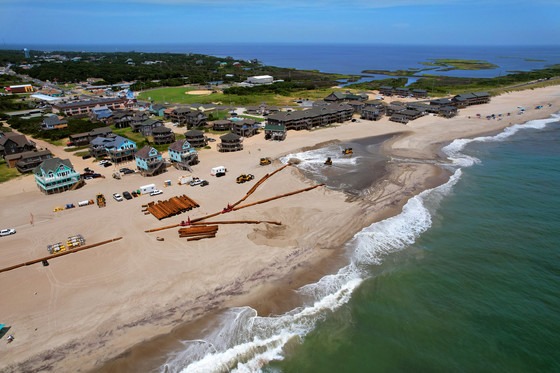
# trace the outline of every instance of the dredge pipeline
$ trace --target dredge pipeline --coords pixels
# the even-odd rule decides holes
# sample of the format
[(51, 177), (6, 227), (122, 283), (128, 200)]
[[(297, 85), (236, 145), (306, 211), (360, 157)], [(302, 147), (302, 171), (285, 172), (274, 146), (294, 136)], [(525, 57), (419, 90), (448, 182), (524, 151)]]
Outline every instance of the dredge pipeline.
[(122, 239), (122, 237), (119, 237), (89, 245), (84, 246), (74, 249), (69, 250), (55, 254), (49, 256), (36, 259), (15, 265), (8, 267), (0, 269), (0, 273), (5, 272), (16, 269), (22, 267), (27, 266), (41, 262), (51, 260), (66, 255), (75, 253), (81, 251), (96, 247)]

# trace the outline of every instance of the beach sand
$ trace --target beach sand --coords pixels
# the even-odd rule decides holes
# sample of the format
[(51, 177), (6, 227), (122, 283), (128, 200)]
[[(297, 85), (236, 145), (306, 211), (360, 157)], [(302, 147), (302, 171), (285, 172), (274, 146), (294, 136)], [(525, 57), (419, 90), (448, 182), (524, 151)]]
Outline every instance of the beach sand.
[[(440, 152), (442, 146), (453, 140), (497, 132), (510, 125), (548, 116), (560, 109), (560, 85), (496, 96), (491, 103), (463, 109), (452, 119), (427, 116), (404, 125), (383, 120), (375, 122), (361, 120), (314, 131), (289, 132), (284, 142), (267, 142), (260, 136), (245, 139), (243, 152), (218, 153), (214, 141), (210, 150), (202, 150), (192, 175), (207, 179), (211, 184), (205, 187), (177, 186), (177, 176), (190, 174), (170, 168), (167, 173), (151, 178), (128, 174), (120, 180), (112, 179), (113, 166), (106, 169), (39, 141), (58, 156), (71, 159), (78, 171), (88, 166), (105, 175), (105, 179), (89, 180), (84, 188), (46, 197), (37, 188), (31, 175), (2, 184), (0, 227), (16, 228), (17, 234), (1, 238), (0, 269), (47, 255), (46, 246), (78, 233), (84, 236), (88, 244), (121, 237), (119, 241), (50, 260), (48, 266), (36, 264), (0, 273), (1, 320), (16, 339), (10, 344), (0, 344), (2, 372), (41, 371), (72, 372), (104, 368), (105, 364), (139, 343), (170, 333), (174, 328), (204, 318), (225, 307), (251, 305), (264, 315), (278, 313), (291, 308), (297, 300), (290, 291), (331, 271), (344, 263), (343, 244), (364, 227), (398, 213), (409, 198), (446, 181), (449, 176), (437, 163), (446, 161)], [(391, 159), (369, 195), (357, 198), (323, 187), (221, 215), (211, 220), (278, 220), (282, 225), (221, 225), (215, 239), (190, 242), (178, 237), (177, 228), (149, 234), (144, 231), (217, 212), (243, 197), (258, 179), (280, 167), (279, 157), (334, 140), (341, 142), (392, 134), (396, 135), (384, 143), (383, 151)], [(271, 177), (243, 203), (250, 203), (315, 185), (293, 165)], [(150, 201), (185, 194), (199, 203), (200, 207), (181, 215), (160, 221), (142, 213), (142, 205)], [(142, 196), (129, 201), (115, 202), (110, 194), (136, 189), (148, 183), (154, 183), (165, 192), (157, 197)], [(56, 212), (54, 207), (94, 198), (97, 193), (105, 193), (108, 207), (100, 208), (94, 205)], [(210, 168), (219, 165), (227, 166), (228, 174), (220, 178), (210, 177)], [(242, 173), (253, 173), (256, 180), (246, 184), (235, 184), (235, 178)], [(259, 157), (276, 159), (271, 166), (259, 166)], [(502, 119), (485, 120), (486, 115), (502, 113)], [(525, 114), (517, 115), (519, 105), (527, 108)], [(172, 180), (172, 186), (163, 187), (164, 180)]]

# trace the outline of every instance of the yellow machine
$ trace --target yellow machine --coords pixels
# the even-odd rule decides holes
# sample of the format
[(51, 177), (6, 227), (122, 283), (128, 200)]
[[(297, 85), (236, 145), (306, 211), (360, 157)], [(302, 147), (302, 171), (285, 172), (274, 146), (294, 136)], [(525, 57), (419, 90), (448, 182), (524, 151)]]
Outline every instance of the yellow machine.
[(238, 177), (237, 177), (236, 181), (238, 184), (242, 183), (247, 182), (254, 179), (254, 176), (251, 174), (243, 174)]
[(260, 161), (260, 165), (262, 166), (266, 165), (270, 165), (271, 163), (271, 162), (270, 158), (261, 158)]

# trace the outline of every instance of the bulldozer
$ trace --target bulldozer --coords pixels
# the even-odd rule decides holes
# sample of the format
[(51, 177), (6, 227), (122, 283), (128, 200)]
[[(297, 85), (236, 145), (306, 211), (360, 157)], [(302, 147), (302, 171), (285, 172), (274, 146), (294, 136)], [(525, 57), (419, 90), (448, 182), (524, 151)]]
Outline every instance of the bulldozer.
[(105, 207), (106, 205), (106, 200), (103, 194), (99, 193), (96, 197), (98, 207)]
[(265, 158), (261, 158), (260, 160), (260, 164), (261, 166), (270, 165), (271, 163), (271, 159), (267, 157)]
[(244, 183), (250, 181), (254, 179), (254, 176), (251, 174), (243, 174), (238, 177), (237, 176), (236, 182), (239, 184)]

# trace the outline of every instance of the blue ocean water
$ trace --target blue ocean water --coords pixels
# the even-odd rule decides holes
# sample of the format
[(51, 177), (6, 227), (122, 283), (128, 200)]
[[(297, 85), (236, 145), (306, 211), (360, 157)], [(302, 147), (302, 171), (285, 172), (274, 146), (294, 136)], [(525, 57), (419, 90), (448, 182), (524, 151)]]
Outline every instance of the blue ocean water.
[(251, 372), (255, 371), (274, 372), (496, 371), (511, 372), (544, 371), (560, 371), (560, 312), (560, 165), (560, 115), (513, 126), (498, 135), (468, 140), (457, 140), (444, 149), (454, 164), (449, 168), (454, 174), (447, 183), (410, 199), (401, 214), (364, 228), (347, 245), (350, 263), (338, 272), (300, 289), (304, 305), (285, 314), (273, 317), (260, 317), (249, 307), (228, 310), (223, 314), (221, 324), (198, 341), (186, 341), (184, 350), (171, 355), (160, 371), (171, 372)]
[(192, 44), (178, 44), (94, 45), (69, 45), (63, 44), (41, 45), (2, 45), (1, 49), (21, 49), (26, 48), (35, 50), (58, 51), (125, 52), (131, 51), (146, 52), (194, 53), (247, 60), (257, 59), (266, 65), (300, 69), (317, 70), (330, 73), (359, 74), (366, 70), (395, 70), (426, 67), (419, 63), (440, 58), (469, 59), (488, 61), (499, 66), (497, 69), (470, 71), (459, 70), (440, 73), (449, 76), (480, 77), (493, 77), (506, 74), (513, 71), (529, 71), (560, 63), (560, 46), (460, 46), (361, 44), (321, 44), (275, 43), (271, 44), (259, 43), (228, 43)]

